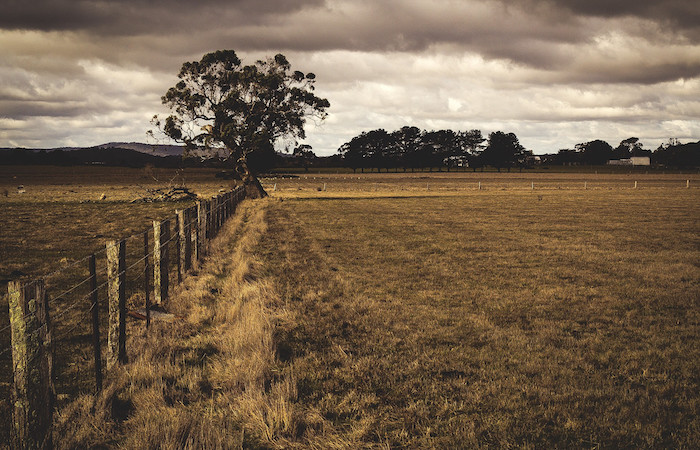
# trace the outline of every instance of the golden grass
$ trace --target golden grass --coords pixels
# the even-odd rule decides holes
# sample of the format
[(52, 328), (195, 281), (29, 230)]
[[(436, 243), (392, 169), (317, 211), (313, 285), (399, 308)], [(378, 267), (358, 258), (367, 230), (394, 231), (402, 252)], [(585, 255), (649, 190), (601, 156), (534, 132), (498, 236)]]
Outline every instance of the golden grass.
[[(97, 167), (6, 166), (0, 166), (0, 188), (9, 195), (0, 195), (0, 210), (4, 214), (0, 229), (0, 298), (4, 299), (0, 307), (0, 329), (4, 329), (9, 322), (5, 297), (7, 282), (12, 279), (45, 278), (53, 319), (56, 354), (56, 386), (60, 404), (80, 393), (92, 389), (92, 359), (90, 347), (90, 327), (89, 302), (83, 298), (89, 290), (87, 283), (66, 295), (67, 290), (88, 277), (86, 256), (97, 251), (98, 285), (105, 280), (104, 248), (107, 240), (125, 238), (152, 228), (152, 220), (161, 220), (174, 214), (174, 210), (190, 206), (194, 201), (150, 203), (129, 203), (150, 188), (184, 184), (206, 198), (231, 185), (229, 181), (215, 179), (213, 169), (186, 169), (180, 172), (168, 169), (140, 169)], [(10, 409), (11, 357), (5, 350), (9, 348), (9, 329), (0, 334), (0, 421), (0, 445), (8, 441)], [(127, 271), (127, 296), (143, 288), (143, 267), (139, 265)], [(137, 236), (127, 241), (127, 265), (131, 265), (143, 256), (142, 236)], [(143, 307), (143, 293), (132, 296), (129, 307), (137, 300)], [(102, 300), (102, 320), (106, 323), (106, 302)], [(19, 194), (16, 188), (22, 184), (27, 192)], [(107, 200), (97, 201), (104, 192)], [(152, 231), (149, 240), (153, 243)]]
[(265, 184), (279, 183), (272, 199), (244, 203), (216, 241), (204, 267), (178, 287), (169, 307), (183, 319), (129, 334), (130, 363), (113, 372), (103, 393), (95, 400), (85, 395), (58, 413), (55, 439), (62, 447), (233, 448), (387, 448), (574, 447), (695, 448), (700, 440), (700, 344), (700, 206), (697, 187), (685, 188), (685, 175), (652, 175), (634, 191), (629, 178), (613, 175), (584, 191), (578, 174), (545, 174), (542, 187), (531, 191), (530, 180), (518, 174), (489, 174), (491, 186), (477, 192), (463, 174), (443, 174), (407, 181), (401, 173), (348, 180), (346, 175), (327, 176), (325, 192), (320, 180), (267, 180)]
[(94, 402), (89, 396), (83, 397), (59, 413), (55, 434), (59, 446), (67, 448), (100, 445), (114, 445), (132, 448), (228, 448), (244, 446), (274, 446), (290, 432), (295, 420), (289, 402), (296, 394), (293, 372), (277, 370), (272, 339), (273, 321), (278, 313), (270, 309), (276, 307), (277, 298), (268, 281), (259, 277), (258, 262), (251, 253), (266, 228), (264, 220), (266, 206), (264, 201), (254, 204), (246, 201), (212, 246), (211, 255), (197, 277), (190, 278), (178, 288), (168, 307), (183, 318), (171, 324), (158, 323), (128, 341), (130, 363), (112, 372), (104, 392)]
[(471, 172), (364, 173), (351, 174), (347, 173), (302, 174), (291, 177), (276, 176), (262, 179), (263, 185), (271, 195), (280, 198), (332, 198), (438, 196), (459, 196), (481, 190), (481, 193), (505, 190), (545, 192), (555, 190), (579, 191), (584, 190), (633, 190), (636, 182), (638, 191), (664, 189), (683, 190), (689, 184), (691, 190), (700, 188), (700, 173), (690, 173), (647, 171), (636, 169), (621, 173), (619, 171), (600, 173), (525, 172), (521, 173)]
[(315, 413), (324, 427), (308, 426), (303, 439), (322, 448), (339, 441), (364, 446), (448, 448), (463, 447), (695, 447), (700, 441), (699, 407), (700, 339), (700, 241), (698, 193), (692, 190), (610, 190), (557, 192), (498, 191), (425, 198), (290, 199), (276, 204), (270, 215), (270, 231), (260, 245), (283, 301), (294, 314), (294, 320), (278, 325), (276, 345), (298, 378), (296, 408)]

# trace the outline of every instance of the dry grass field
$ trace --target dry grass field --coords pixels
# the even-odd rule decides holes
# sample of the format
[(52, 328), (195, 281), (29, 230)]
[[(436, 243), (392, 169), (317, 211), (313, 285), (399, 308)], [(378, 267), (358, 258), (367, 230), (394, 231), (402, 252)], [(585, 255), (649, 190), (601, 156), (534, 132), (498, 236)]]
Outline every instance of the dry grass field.
[(700, 441), (700, 200), (697, 190), (623, 190), (522, 192), (514, 191), (472, 192), (457, 196), (400, 198), (287, 199), (273, 208), (264, 252), (282, 298), (297, 315), (277, 330), (278, 352), (297, 375), (298, 395), (295, 406), (324, 418), (322, 431), (308, 432), (309, 442), (324, 447), (337, 443), (399, 447), (556, 447), (617, 448), (696, 447)]
[(491, 192), (496, 191), (573, 191), (630, 190), (635, 189), (643, 191), (662, 189), (678, 190), (688, 187), (692, 190), (700, 188), (700, 173), (668, 173), (656, 172), (646, 173), (638, 170), (621, 173), (571, 172), (526, 172), (522, 173), (468, 172), (364, 173), (322, 173), (296, 174), (289, 176), (274, 176), (261, 179), (264, 186), (276, 198), (313, 198), (451, 196), (459, 196), (477, 191)]
[[(215, 179), (213, 170), (207, 169), (179, 171), (153, 168), (141, 169), (96, 167), (0, 166), (0, 209), (3, 219), (0, 229), (0, 329), (0, 393), (0, 444), (6, 442), (9, 423), (9, 388), (11, 380), (11, 359), (7, 351), (9, 347), (8, 311), (5, 296), (8, 282), (13, 279), (27, 279), (39, 276), (45, 277), (53, 315), (59, 319), (55, 321), (57, 342), (57, 392), (62, 403), (78, 392), (86, 392), (91, 387), (88, 302), (78, 302), (88, 290), (86, 284), (66, 295), (62, 294), (88, 276), (86, 255), (104, 250), (106, 240), (125, 238), (150, 228), (153, 220), (160, 220), (173, 215), (175, 209), (191, 205), (192, 201), (145, 203), (130, 203), (135, 199), (147, 196), (150, 189), (184, 185), (206, 198), (230, 187), (229, 182)], [(127, 260), (138, 260), (142, 251), (142, 236), (137, 236), (127, 242)], [(128, 272), (131, 279), (141, 269), (140, 265)], [(103, 267), (104, 252), (98, 255), (98, 266)], [(19, 193), (18, 186), (23, 186), (24, 192)]]
[[(129, 343), (130, 363), (111, 373), (100, 397), (82, 396), (58, 411), (55, 435), (60, 447), (132, 447), (401, 448), (542, 447), (627, 448), (698, 447), (700, 436), (700, 176), (678, 174), (505, 174), (478, 173), (332, 174), (263, 179), (273, 198), (244, 204), (212, 247), (211, 255), (197, 276), (178, 286), (169, 308), (183, 318), (174, 324), (158, 324), (147, 333), (137, 327)], [(113, 202), (123, 212), (112, 220), (119, 223), (135, 205)], [(85, 214), (106, 214), (108, 202), (93, 210)], [(104, 187), (86, 187), (90, 198)], [(37, 209), (51, 208), (45, 200)], [(143, 210), (143, 218), (157, 213)]]

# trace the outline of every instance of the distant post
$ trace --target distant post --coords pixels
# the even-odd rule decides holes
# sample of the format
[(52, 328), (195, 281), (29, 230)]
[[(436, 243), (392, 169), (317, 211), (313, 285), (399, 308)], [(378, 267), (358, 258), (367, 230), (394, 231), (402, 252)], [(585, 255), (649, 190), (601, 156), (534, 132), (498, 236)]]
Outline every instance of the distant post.
[(126, 363), (126, 349), (125, 345), (126, 335), (126, 309), (125, 286), (125, 272), (126, 268), (125, 261), (125, 241), (109, 241), (106, 245), (108, 285), (108, 298), (109, 314), (108, 337), (107, 368), (112, 368), (116, 363)]
[(24, 449), (45, 448), (52, 448), (51, 427), (54, 398), (52, 338), (48, 303), (43, 280), (37, 280), (25, 285), (18, 281), (13, 281), (8, 284), (9, 298), (9, 314), (11, 325), (12, 353), (14, 382), (12, 392), (13, 402), (12, 419), (13, 425), (11, 434), (12, 448)]

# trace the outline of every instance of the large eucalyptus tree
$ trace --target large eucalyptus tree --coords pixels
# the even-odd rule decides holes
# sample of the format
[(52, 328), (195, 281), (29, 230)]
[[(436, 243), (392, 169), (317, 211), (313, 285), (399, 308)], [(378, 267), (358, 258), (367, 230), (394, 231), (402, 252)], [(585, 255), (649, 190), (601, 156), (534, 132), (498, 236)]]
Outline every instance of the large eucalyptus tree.
[(209, 154), (217, 154), (229, 160), (251, 195), (265, 195), (264, 190), (249, 166), (247, 156), (256, 151), (273, 152), (275, 143), (282, 139), (296, 140), (305, 138), (304, 126), (307, 118), (324, 119), (330, 106), (329, 101), (314, 94), (315, 74), (292, 71), (289, 61), (281, 54), (243, 66), (234, 50), (222, 50), (206, 54), (198, 61), (184, 63), (178, 75), (180, 81), (168, 90), (162, 98), (163, 103), (173, 111), (162, 123), (156, 116), (155, 124), (174, 140), (185, 144), (186, 152), (203, 151)]

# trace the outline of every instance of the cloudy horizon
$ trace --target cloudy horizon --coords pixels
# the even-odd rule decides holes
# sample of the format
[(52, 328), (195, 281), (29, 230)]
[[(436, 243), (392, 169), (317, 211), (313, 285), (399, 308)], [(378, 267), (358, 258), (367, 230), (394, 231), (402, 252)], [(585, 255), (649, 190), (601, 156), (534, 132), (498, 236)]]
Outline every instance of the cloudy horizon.
[(317, 74), (316, 94), (331, 101), (328, 118), (322, 124), (307, 123), (307, 140), (318, 155), (329, 155), (360, 132), (382, 127), (390, 131), (409, 124), (418, 128), (515, 132), (523, 145), (537, 153), (548, 153), (599, 138), (614, 145), (633, 135), (651, 150), (674, 137), (684, 142), (700, 140), (700, 5), (695, 1), (603, 0), (475, 0), (388, 1), (351, 0), (236, 1), (208, 0), (197, 2), (154, 0), (41, 0), (30, 2), (8, 0), (0, 8), (0, 146), (40, 148), (96, 145), (112, 141), (146, 141), (152, 115), (168, 113), (159, 98), (176, 82), (180, 65), (217, 49), (234, 49), (245, 64), (281, 52), (287, 56), (293, 69)]

